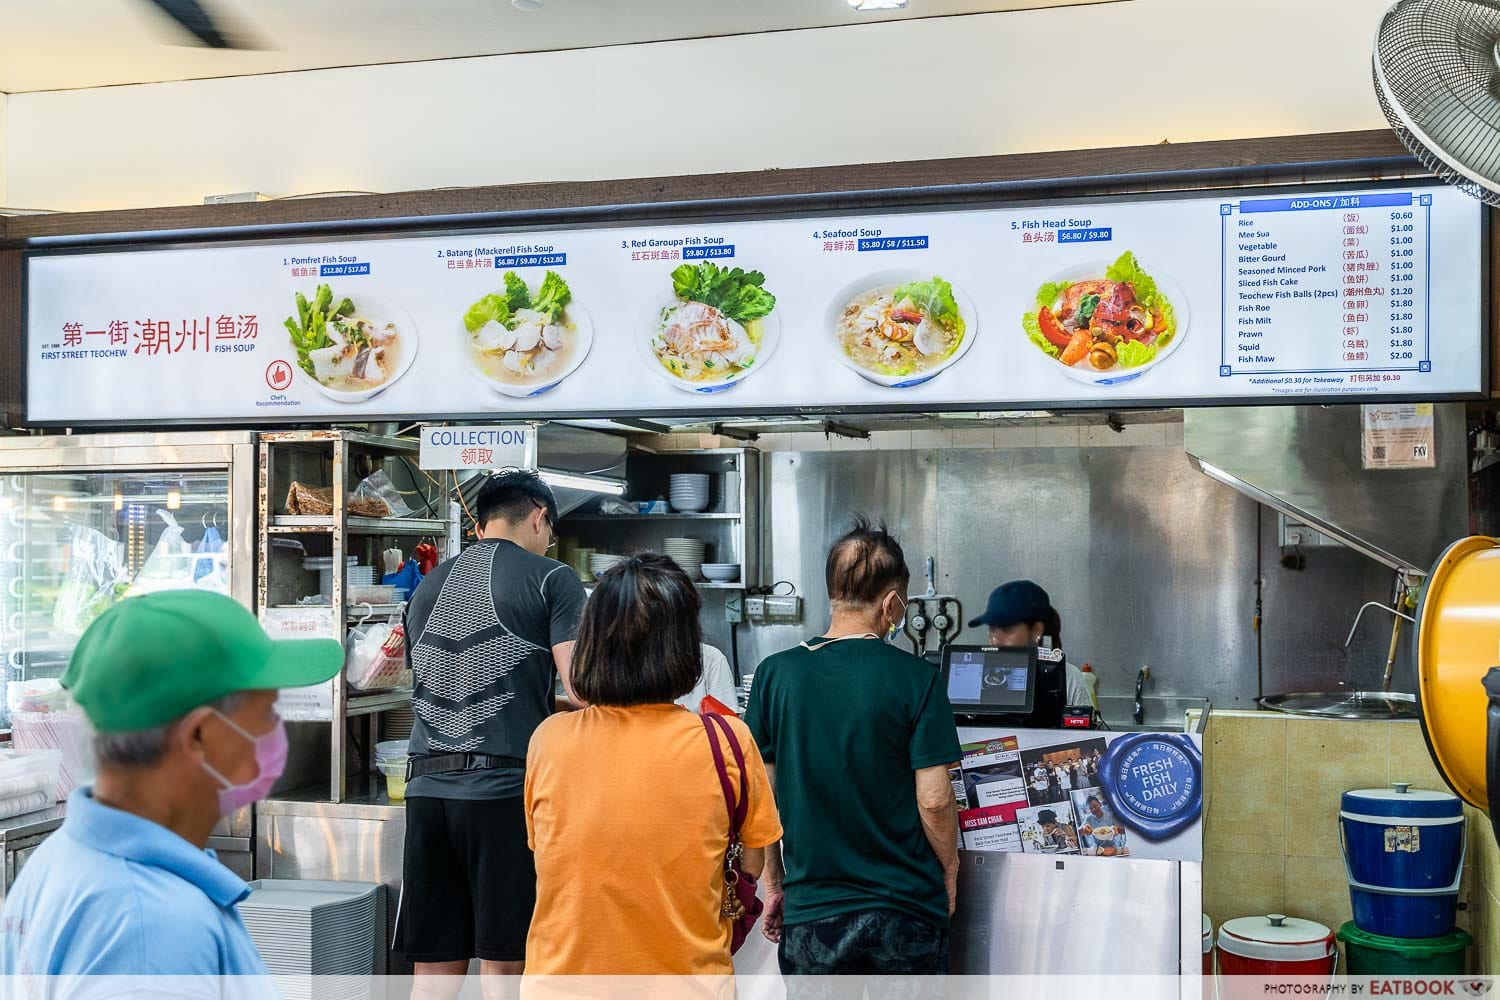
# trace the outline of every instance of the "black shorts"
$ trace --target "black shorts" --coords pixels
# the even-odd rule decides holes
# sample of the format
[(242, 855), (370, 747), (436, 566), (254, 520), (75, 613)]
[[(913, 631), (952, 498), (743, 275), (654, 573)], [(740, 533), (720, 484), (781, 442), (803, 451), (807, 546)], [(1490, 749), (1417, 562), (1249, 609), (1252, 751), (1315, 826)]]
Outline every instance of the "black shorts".
[(536, 875), (532, 851), (528, 848), (523, 799), (519, 796), (493, 800), (462, 800), (419, 797), (407, 799), (403, 881), (393, 947), (411, 962), (449, 962), (476, 958), (501, 962), (524, 961), (527, 934), (535, 905)]

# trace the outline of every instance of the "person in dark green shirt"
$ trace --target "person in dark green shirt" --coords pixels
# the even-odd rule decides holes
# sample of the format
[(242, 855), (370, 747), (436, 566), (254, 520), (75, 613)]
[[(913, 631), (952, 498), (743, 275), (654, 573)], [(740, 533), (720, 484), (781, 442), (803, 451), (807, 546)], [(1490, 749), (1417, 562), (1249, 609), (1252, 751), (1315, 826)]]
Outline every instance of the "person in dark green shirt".
[(826, 572), (832, 619), (826, 634), (769, 657), (757, 668), (746, 720), (772, 776), (785, 833), (782, 844), (767, 851), (765, 935), (779, 946), (779, 963), (785, 975), (946, 973), (949, 920), (954, 908), (958, 862), (956, 805), (947, 767), (961, 757), (953, 713), (938, 672), (928, 662), (888, 644), (904, 620), (909, 574), (899, 542), (882, 526), (860, 519), (829, 551)]

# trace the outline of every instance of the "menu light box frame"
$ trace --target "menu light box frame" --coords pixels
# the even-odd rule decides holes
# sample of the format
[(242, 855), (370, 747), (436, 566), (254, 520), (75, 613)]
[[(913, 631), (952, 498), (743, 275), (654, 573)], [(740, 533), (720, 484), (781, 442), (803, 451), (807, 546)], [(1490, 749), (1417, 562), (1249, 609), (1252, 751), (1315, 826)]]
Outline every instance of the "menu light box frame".
[[(28, 251), (23, 278), (27, 426), (253, 426), (381, 421), (678, 418), (1440, 401), (1486, 398), (1490, 358), (1488, 217), (1481, 204), (1429, 178), (1035, 200), (921, 204), (922, 191), (897, 210), (754, 212), (619, 220), (522, 225), (348, 233), (292, 243), (278, 236), (193, 242), (92, 245)], [(327, 284), (332, 300), (315, 320), (299, 313), (295, 294), (311, 299)], [(713, 268), (762, 272), (764, 282), (727, 280)], [(562, 307), (551, 272), (567, 287)]]

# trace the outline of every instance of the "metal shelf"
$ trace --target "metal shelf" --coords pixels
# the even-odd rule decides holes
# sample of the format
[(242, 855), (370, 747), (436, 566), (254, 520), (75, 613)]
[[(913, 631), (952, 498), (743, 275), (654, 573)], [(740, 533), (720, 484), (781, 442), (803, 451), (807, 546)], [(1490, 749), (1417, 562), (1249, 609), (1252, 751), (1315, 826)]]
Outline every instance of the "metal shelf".
[(396, 688), (386, 691), (363, 693), (350, 692), (347, 701), (346, 716), (351, 717), (373, 714), (407, 706), (411, 703), (412, 692), (410, 688)]
[[(346, 518), (350, 535), (395, 536), (420, 535), (446, 536), (450, 522), (440, 519), (351, 517)], [(273, 518), (268, 530), (272, 534), (286, 534), (331, 532), (335, 526), (335, 519), (330, 516), (278, 515)]]
[[(372, 518), (348, 516), (349, 489), (342, 491), (342, 506), (323, 516), (272, 514), (282, 503), (288, 483), (305, 470), (324, 482), (349, 484), (355, 456), (366, 452), (387, 458), (414, 456), (419, 443), (341, 430), (271, 431), (259, 435), (260, 484), (259, 506), (265, 513), (261, 528), (257, 572), (257, 603), (263, 615), (275, 606), (283, 607), (306, 593), (303, 562), (277, 550), (288, 543), (311, 537), (332, 562), (333, 590), (340, 595), (340, 602), (314, 606), (310, 616), (318, 617), (324, 634), (341, 641), (360, 620), (391, 622), (399, 619), (405, 605), (345, 603), (349, 589), (347, 556), (382, 540), (433, 540), (441, 558), (448, 557), (456, 526), (448, 518)], [(350, 775), (350, 758), (360, 746), (367, 755), (381, 739), (382, 714), (410, 706), (411, 687), (377, 692), (353, 691), (341, 670), (327, 684), (328, 716), (315, 721), (330, 730), (328, 784), (320, 784), (318, 797), (338, 804), (360, 786), (360, 777)], [(350, 718), (358, 718), (363, 740), (351, 733)], [(374, 771), (373, 760), (367, 757), (359, 770)]]

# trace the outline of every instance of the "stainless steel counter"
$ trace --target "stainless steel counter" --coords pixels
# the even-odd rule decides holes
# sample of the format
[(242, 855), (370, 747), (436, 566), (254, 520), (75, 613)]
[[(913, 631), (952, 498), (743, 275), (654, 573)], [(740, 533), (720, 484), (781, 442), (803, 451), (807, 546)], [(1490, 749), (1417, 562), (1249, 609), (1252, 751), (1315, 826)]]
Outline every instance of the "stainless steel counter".
[(61, 825), (66, 813), (65, 805), (60, 804), (0, 821), (0, 852), (3, 852), (4, 864), (3, 886), (0, 886), (0, 903), (5, 896), (36, 848)]

